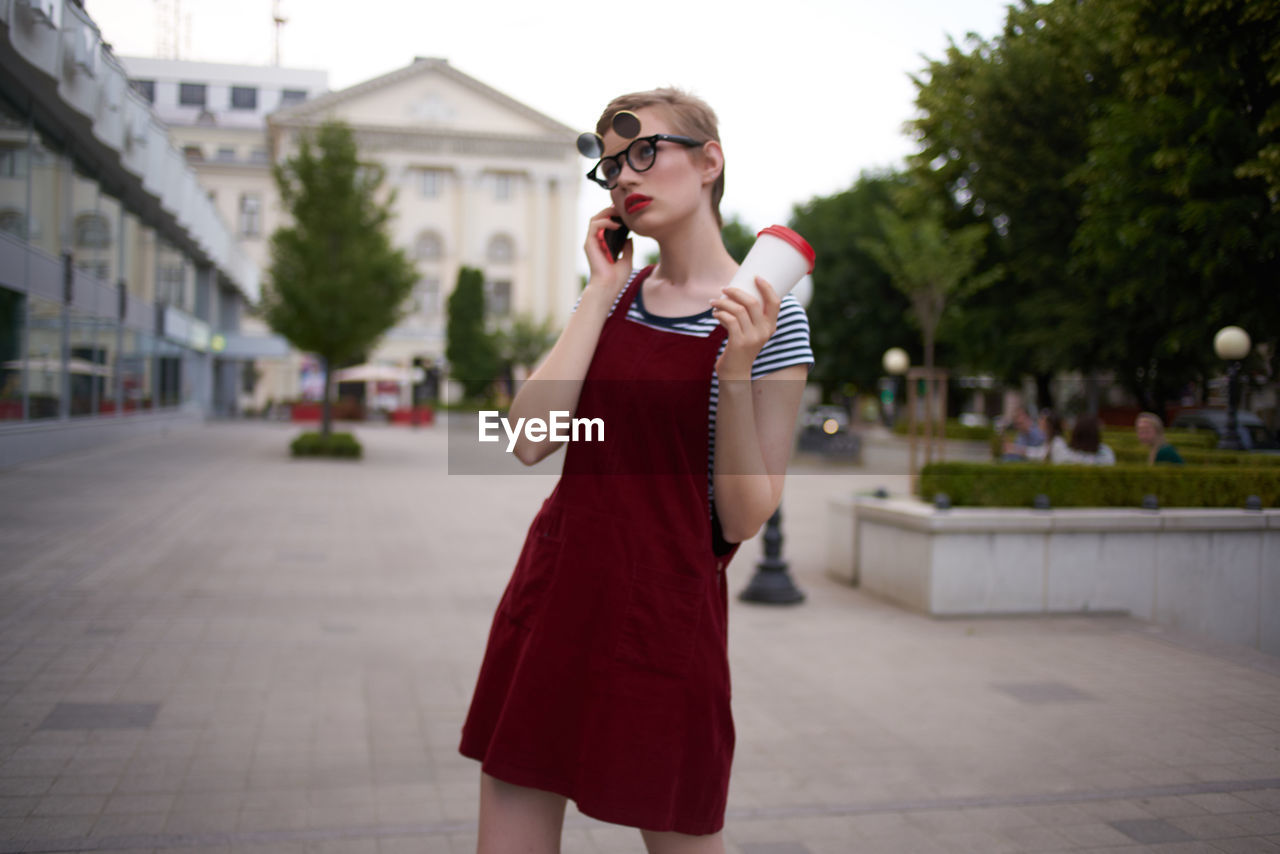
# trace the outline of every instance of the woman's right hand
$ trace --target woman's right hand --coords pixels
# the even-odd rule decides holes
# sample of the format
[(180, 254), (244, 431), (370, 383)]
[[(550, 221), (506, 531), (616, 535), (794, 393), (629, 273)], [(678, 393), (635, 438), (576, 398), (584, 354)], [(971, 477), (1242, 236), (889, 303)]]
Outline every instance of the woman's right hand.
[(633, 248), (633, 241), (629, 238), (624, 245), (621, 258), (614, 260), (603, 243), (603, 232), (616, 230), (623, 227), (611, 218), (619, 215), (615, 207), (610, 206), (597, 213), (590, 221), (587, 238), (584, 248), (587, 256), (590, 273), (588, 288), (594, 287), (606, 292), (612, 298), (621, 292), (629, 278), (632, 266)]

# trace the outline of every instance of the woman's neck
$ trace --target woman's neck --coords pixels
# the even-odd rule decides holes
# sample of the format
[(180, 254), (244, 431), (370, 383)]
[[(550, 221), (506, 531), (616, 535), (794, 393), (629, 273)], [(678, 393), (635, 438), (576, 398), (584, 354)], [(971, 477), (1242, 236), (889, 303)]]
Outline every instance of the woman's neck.
[(726, 285), (736, 270), (737, 264), (725, 249), (720, 232), (712, 216), (700, 216), (692, 223), (673, 230), (671, 234), (659, 238), (660, 261), (653, 275), (655, 279), (681, 289), (713, 290)]

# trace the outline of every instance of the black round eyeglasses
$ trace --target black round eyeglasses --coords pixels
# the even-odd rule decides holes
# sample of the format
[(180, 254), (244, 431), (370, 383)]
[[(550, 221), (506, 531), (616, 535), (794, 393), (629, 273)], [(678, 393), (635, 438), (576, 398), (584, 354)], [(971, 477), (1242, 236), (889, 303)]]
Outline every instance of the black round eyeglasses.
[(608, 191), (617, 186), (624, 156), (628, 165), (636, 172), (644, 172), (652, 168), (656, 160), (659, 141), (668, 141), (691, 147), (696, 147), (704, 144), (689, 137), (665, 134), (656, 134), (635, 139), (623, 152), (610, 156), (602, 157), (586, 176)]

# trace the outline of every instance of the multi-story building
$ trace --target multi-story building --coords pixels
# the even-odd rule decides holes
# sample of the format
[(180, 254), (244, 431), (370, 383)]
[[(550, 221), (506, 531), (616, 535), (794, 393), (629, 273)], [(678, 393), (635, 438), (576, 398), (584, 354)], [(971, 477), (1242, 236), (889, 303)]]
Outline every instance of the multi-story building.
[[(267, 114), (324, 94), (328, 90), (327, 72), (320, 71), (123, 56), (132, 89), (150, 103), (225, 222), (230, 225), (245, 254), (264, 272), (269, 266), (268, 236), (281, 222), (281, 210), (274, 182), (266, 129)], [(299, 397), (298, 380), (300, 357), (250, 313), (244, 319), (239, 334), (228, 337), (227, 351), (249, 364), (236, 407), (260, 410), (268, 400), (282, 400)]]
[[(383, 167), (385, 192), (396, 192), (391, 238), (417, 263), (420, 279), (401, 323), (388, 332), (368, 362), (407, 369), (418, 363), (443, 363), (445, 304), (463, 264), (484, 270), (490, 315), (498, 325), (519, 313), (564, 322), (578, 289), (575, 261), (579, 239), (576, 210), (580, 171), (572, 130), (455, 69), (444, 59), (418, 58), (404, 68), (342, 90), (324, 93), (324, 73), (261, 67), (125, 58), (134, 88), (153, 95), (155, 107), (225, 217), (234, 224), (247, 253), (265, 270), (269, 268), (267, 239), (284, 217), (269, 167), (295, 152), (299, 137), (329, 119), (341, 119), (354, 129), (362, 157)], [(260, 337), (236, 340), (237, 352), (257, 355), (257, 385), (250, 406), (305, 396), (309, 361), (302, 353), (272, 358), (270, 339), (262, 329)], [(401, 383), (399, 399), (407, 403), (409, 386)]]
[(259, 271), (231, 234), (148, 103), (128, 87), (126, 73), (79, 2), (68, 0), (18, 0), (0, 4), (0, 467), (233, 408), (240, 383), (241, 361), (225, 352), (225, 341), (237, 334), (244, 306), (257, 300)]

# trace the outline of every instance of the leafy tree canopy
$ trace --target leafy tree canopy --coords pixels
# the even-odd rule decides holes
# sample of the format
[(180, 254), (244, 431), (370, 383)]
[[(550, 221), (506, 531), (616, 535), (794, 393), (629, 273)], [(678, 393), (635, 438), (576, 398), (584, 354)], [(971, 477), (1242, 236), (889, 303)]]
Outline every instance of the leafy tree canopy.
[(324, 434), (330, 433), (329, 377), (335, 367), (362, 357), (401, 316), (402, 307), (417, 278), (414, 267), (403, 252), (392, 245), (387, 229), (395, 196), (380, 204), (376, 195), (383, 178), (380, 167), (360, 162), (354, 136), (347, 125), (330, 121), (300, 140), (297, 153), (273, 170), (290, 223), (277, 229), (270, 238), (271, 261), (263, 293), (262, 312), (267, 323), (299, 350), (317, 355), (325, 368)]
[(881, 360), (885, 350), (897, 346), (920, 352), (912, 343), (918, 339), (906, 320), (910, 306), (904, 294), (894, 287), (890, 276), (865, 249), (862, 240), (882, 238), (882, 228), (876, 208), (889, 202), (892, 190), (906, 180), (900, 174), (863, 174), (850, 189), (831, 196), (815, 198), (794, 208), (789, 224), (811, 244), (818, 259), (813, 274), (813, 294), (808, 310), (816, 364), (810, 379), (820, 384), (827, 398), (856, 389), (872, 389), (881, 375)]
[(487, 329), (485, 317), (484, 277), (482, 270), (464, 266), (459, 271), (456, 285), (447, 302), (446, 353), (452, 377), (462, 384), (464, 396), (470, 400), (484, 397), (502, 367), (497, 336)]

